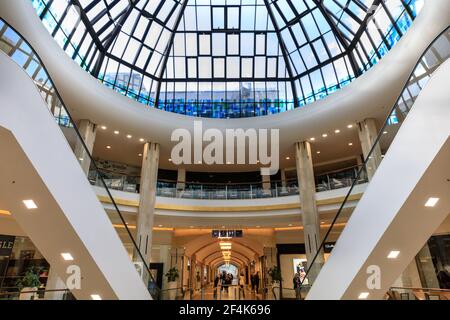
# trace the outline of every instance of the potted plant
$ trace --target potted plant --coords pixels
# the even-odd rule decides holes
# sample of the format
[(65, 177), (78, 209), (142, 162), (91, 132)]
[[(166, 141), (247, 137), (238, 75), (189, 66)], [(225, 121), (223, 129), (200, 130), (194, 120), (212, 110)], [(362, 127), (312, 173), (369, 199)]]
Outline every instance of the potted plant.
[(37, 289), (41, 286), (39, 274), (41, 273), (39, 268), (30, 267), (25, 273), (22, 278), (18, 279), (16, 285), (20, 291), (19, 300), (34, 300), (37, 296)]
[(178, 284), (177, 279), (179, 276), (178, 269), (175, 267), (170, 268), (168, 271), (165, 275), (167, 277), (168, 283), (168, 292), (169, 300), (174, 300), (176, 299), (177, 291), (176, 289)]
[(278, 266), (274, 266), (268, 270), (268, 273), (272, 280), (272, 291), (274, 295), (274, 299), (277, 300), (281, 299), (280, 298), (280, 284), (282, 280), (281, 271), (281, 270)]

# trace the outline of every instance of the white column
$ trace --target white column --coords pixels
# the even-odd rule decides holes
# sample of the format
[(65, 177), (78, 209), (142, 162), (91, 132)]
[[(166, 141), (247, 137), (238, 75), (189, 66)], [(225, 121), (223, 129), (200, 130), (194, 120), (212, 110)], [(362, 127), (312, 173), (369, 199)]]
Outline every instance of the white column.
[[(136, 241), (140, 251), (149, 264), (151, 260), (152, 236), (154, 221), (154, 210), (156, 199), (156, 193), (159, 157), (159, 144), (148, 142), (144, 144), (143, 159), (141, 172), (139, 205), (137, 221), (137, 232)], [(140, 261), (138, 253), (135, 251), (133, 257), (135, 261)]]
[[(358, 133), (360, 142), (364, 157), (366, 159), (370, 151), (376, 140), (378, 133), (375, 119), (366, 119), (358, 124)], [(367, 173), (369, 180), (372, 178), (382, 159), (381, 156), (381, 149), (379, 143), (377, 143), (367, 163), (366, 167)]]
[(305, 141), (296, 143), (295, 147), (296, 151), (296, 162), (298, 182), (299, 186), (300, 198), (305, 245), (306, 257), (310, 271), (308, 279), (311, 284), (317, 276), (324, 262), (324, 255), (322, 249), (311, 267), (312, 261), (320, 245), (321, 240), (320, 235), (320, 220), (316, 204), (316, 190), (311, 151), (311, 147), (309, 142)]
[(280, 172), (281, 178), (281, 182), (282, 192), (285, 193), (287, 192), (287, 186), (286, 175), (286, 171), (285, 169), (281, 169)]
[(81, 166), (86, 175), (88, 175), (91, 162), (89, 157), (88, 152), (92, 155), (92, 153), (96, 137), (96, 132), (97, 128), (96, 124), (95, 124), (88, 120), (84, 119), (79, 121), (78, 125), (78, 129), (81, 136), (86, 146), (86, 148), (82, 145), (81, 141), (77, 138), (75, 145), (74, 153), (80, 163)]
[[(54, 269), (55, 268), (50, 267), (45, 290), (62, 290), (67, 289), (65, 282), (58, 276)], [(63, 291), (53, 291), (51, 292), (46, 292), (44, 296), (45, 301), (46, 300), (63, 300), (65, 292)]]
[(264, 194), (266, 194), (270, 193), (271, 186), (270, 179), (271, 181), (270, 175), (262, 175), (262, 185)]
[(177, 176), (177, 182), (176, 189), (179, 191), (181, 191), (185, 189), (186, 175), (186, 169), (184, 168), (179, 167), (178, 169)]
[(171, 246), (169, 245), (161, 245), (160, 244), (159, 249), (160, 262), (163, 263), (163, 278), (162, 289), (167, 289), (168, 287), (168, 280), (166, 276), (165, 275), (171, 267)]

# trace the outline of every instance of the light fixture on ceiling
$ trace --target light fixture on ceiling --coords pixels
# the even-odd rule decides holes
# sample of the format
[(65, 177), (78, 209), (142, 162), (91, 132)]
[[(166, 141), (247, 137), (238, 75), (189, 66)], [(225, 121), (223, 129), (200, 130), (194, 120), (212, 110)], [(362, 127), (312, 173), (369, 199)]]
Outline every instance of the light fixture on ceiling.
[(347, 144), (350, 146), (353, 146), (353, 143), (351, 142)]
[(115, 132), (114, 130), (114, 134), (117, 135), (120, 133), (120, 132), (116, 130)]
[(358, 299), (367, 299), (369, 295), (369, 292), (362, 292), (358, 297)]
[(401, 252), (397, 250), (394, 250), (390, 251), (387, 257), (389, 259), (396, 259), (400, 253)]
[(79, 160), (80, 161), (84, 161), (84, 159), (80, 157)]
[(65, 261), (72, 261), (74, 260), (73, 256), (69, 253), (61, 253), (61, 255)]
[(291, 224), (287, 225), (290, 227), (293, 225)]
[(33, 200), (29, 199), (30, 200), (23, 200), (24, 205), (25, 203), (26, 208), (31, 210), (32, 209), (36, 209), (38, 208), (36, 204)]
[(172, 159), (170, 158), (167, 160), (170, 162), (172, 162)]
[(438, 203), (439, 199), (439, 198), (434, 197), (430, 197), (425, 204), (425, 207), (433, 207)]
[(325, 133), (321, 135), (323, 136), (321, 137), (325, 138), (329, 135)]
[(318, 154), (319, 154), (322, 152), (320, 151), (315, 152)]
[(107, 127), (103, 125), (104, 126), (101, 126), (102, 131), (103, 130), (106, 130), (107, 128)]
[(352, 124), (348, 124), (350, 125), (346, 125), (348, 126), (346, 127), (350, 129), (354, 127), (353, 126)]
[(142, 154), (138, 154), (139, 157), (142, 157)]
[(286, 156), (286, 160), (290, 160), (290, 159), (289, 155), (287, 158)]
[(336, 134), (340, 133), (340, 131), (341, 130), (337, 129), (334, 131)]
[(107, 149), (111, 149), (111, 146), (107, 145), (109, 146), (106, 146)]
[(101, 296), (97, 294), (92, 294), (91, 297), (92, 300), (102, 300)]
[(311, 137), (310, 140), (311, 141), (315, 141), (315, 137)]
[(132, 137), (132, 135), (128, 134), (127, 137), (129, 139), (133, 138)]
[(144, 139), (142, 138), (139, 139), (140, 142), (144, 142)]
[(160, 226), (160, 228), (164, 226), (162, 225), (158, 225), (159, 228)]

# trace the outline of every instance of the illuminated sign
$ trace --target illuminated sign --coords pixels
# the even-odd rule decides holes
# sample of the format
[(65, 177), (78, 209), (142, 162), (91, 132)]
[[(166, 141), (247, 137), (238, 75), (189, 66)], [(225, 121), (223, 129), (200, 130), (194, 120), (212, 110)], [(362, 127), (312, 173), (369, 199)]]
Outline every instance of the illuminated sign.
[(10, 256), (14, 244), (15, 238), (16, 237), (12, 236), (0, 235), (0, 256)]
[(243, 231), (241, 230), (227, 230), (223, 229), (221, 230), (212, 230), (212, 237), (215, 238), (239, 238), (243, 237)]

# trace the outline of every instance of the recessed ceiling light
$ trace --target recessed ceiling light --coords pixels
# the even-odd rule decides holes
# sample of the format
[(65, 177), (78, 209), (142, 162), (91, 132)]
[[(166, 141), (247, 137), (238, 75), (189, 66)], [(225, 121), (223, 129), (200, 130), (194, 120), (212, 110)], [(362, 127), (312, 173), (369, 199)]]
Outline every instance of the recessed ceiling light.
[(79, 158), (79, 161), (84, 161), (84, 159), (83, 158)]
[(102, 300), (101, 296), (97, 294), (92, 294), (91, 297), (92, 300)]
[(320, 224), (324, 224), (326, 222), (322, 221), (321, 220)]
[(346, 125), (348, 126), (346, 127), (350, 129), (354, 127), (353, 126), (352, 124), (348, 124), (350, 125)]
[(37, 206), (33, 200), (23, 200), (23, 202), (25, 205), (27, 209), (37, 209)]
[(61, 255), (65, 261), (72, 261), (74, 260), (73, 256), (69, 253), (61, 253)]
[(388, 132), (389, 131), (384, 131), (383, 134), (387, 134)]
[(362, 292), (358, 297), (358, 299), (367, 299), (369, 295), (369, 293), (367, 292)]
[(290, 160), (290, 157), (286, 157), (286, 160)]
[(326, 134), (322, 134), (322, 137), (325, 138), (329, 135), (325, 133)]
[(139, 139), (140, 142), (144, 142), (144, 139), (142, 138)]
[(337, 129), (334, 131), (336, 134), (340, 133), (340, 131), (341, 130)]
[(316, 138), (312, 137), (311, 136), (310, 141), (315, 141), (315, 139)]
[(170, 162), (173, 160), (170, 158), (167, 160)]
[(133, 136), (128, 134), (127, 137), (129, 139), (133, 138), (131, 137)]
[(353, 143), (351, 142), (347, 144), (350, 146), (353, 146)]
[(114, 134), (118, 135), (120, 132), (116, 130), (115, 132), (114, 130)]
[(106, 130), (108, 128), (105, 126), (101, 126), (102, 131), (103, 130)]
[(430, 197), (425, 204), (425, 207), (433, 207), (438, 203), (439, 199), (440, 198)]
[(322, 152), (320, 151), (315, 152), (318, 154), (319, 154)]
[(142, 157), (142, 154), (138, 154), (139, 157)]
[(106, 146), (107, 149), (111, 149), (111, 146)]
[(400, 252), (401, 251), (393, 250), (392, 252), (391, 250), (387, 257), (389, 259), (396, 259), (398, 256)]

